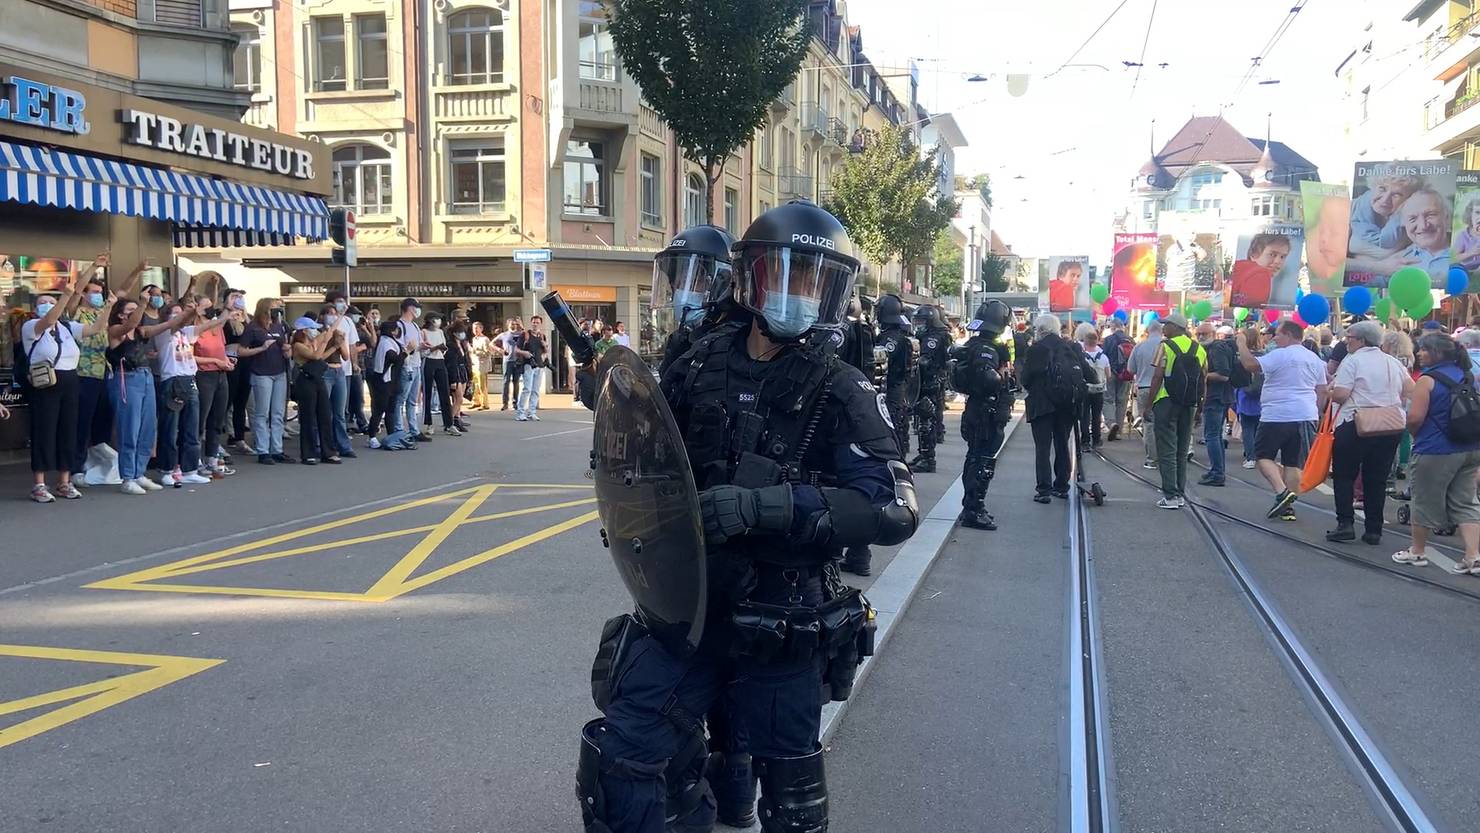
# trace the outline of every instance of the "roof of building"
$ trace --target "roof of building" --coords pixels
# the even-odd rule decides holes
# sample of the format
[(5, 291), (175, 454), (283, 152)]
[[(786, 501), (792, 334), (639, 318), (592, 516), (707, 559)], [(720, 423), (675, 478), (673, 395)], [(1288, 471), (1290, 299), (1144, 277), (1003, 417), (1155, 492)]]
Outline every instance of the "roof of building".
[[(1274, 186), (1295, 187), (1302, 180), (1318, 181), (1316, 165), (1283, 143), (1263, 140), (1249, 138), (1220, 116), (1192, 117), (1142, 168), (1138, 180), (1138, 187), (1146, 187), (1147, 175), (1154, 175), (1164, 181), (1163, 173), (1174, 182), (1190, 169), (1202, 164), (1215, 163), (1231, 168), (1242, 176), (1248, 186), (1256, 185), (1255, 173), (1266, 155), (1270, 175), (1267, 180), (1261, 175), (1260, 180)], [(1153, 187), (1172, 187), (1168, 184)]]

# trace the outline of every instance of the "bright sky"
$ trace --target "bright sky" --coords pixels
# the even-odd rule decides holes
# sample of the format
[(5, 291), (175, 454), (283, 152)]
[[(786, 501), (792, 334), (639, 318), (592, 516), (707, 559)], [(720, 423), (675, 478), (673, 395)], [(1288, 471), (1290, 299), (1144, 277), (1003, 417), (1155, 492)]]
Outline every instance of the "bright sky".
[[(1273, 113), (1273, 139), (1287, 143), (1319, 166), (1324, 181), (1348, 181), (1351, 173), (1342, 135), (1342, 86), (1333, 72), (1357, 43), (1365, 21), (1351, 0), (1310, 0), (1236, 101), (1230, 96), (1296, 0), (1130, 0), (1073, 62), (1108, 67), (1070, 67), (1049, 79), (1121, 0), (1058, 0), (1049, 3), (1014, 0), (849, 0), (848, 18), (863, 29), (864, 52), (877, 64), (904, 67), (911, 56), (920, 62), (920, 98), (929, 110), (953, 112), (972, 146), (958, 151), (957, 173), (988, 172), (993, 178), (994, 227), (1020, 255), (1089, 254), (1093, 264), (1109, 261), (1112, 213), (1123, 204), (1136, 171), (1148, 159), (1152, 118), (1158, 147), (1194, 115), (1213, 115), (1231, 101), (1223, 116), (1247, 135), (1262, 137), (1267, 113)], [(1016, 98), (1007, 93), (1006, 74), (1033, 73), (1026, 95)], [(1143, 42), (1147, 43), (1140, 78), (1121, 61), (1140, 62)], [(974, 84), (964, 79), (975, 73), (994, 77)], [(1146, 42), (1153, 5), (1156, 17)], [(1278, 86), (1253, 83), (1274, 79)]]

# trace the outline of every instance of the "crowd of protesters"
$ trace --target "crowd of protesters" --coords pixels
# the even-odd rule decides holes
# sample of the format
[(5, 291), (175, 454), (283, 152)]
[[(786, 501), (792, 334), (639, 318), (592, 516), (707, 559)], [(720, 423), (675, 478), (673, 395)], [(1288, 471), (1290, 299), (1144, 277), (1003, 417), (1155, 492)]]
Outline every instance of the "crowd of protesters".
[[(540, 317), (508, 320), (497, 334), (463, 315), (425, 314), (414, 297), (401, 301), (394, 316), (384, 318), (376, 306), (363, 311), (335, 290), (328, 293), (318, 309), (289, 321), (281, 298), (260, 298), (249, 308), (244, 292), (231, 289), (220, 299), (195, 292), (207, 276), (199, 274), (179, 299), (152, 284), (125, 298), (106, 292), (97, 274), (109, 261), (103, 255), (56, 290), (35, 296), (33, 316), (18, 325), (14, 344), (12, 383), (24, 397), (30, 412), (31, 499), (39, 503), (80, 499), (92, 453), (103, 447), (116, 453), (116, 474), (102, 477), (128, 495), (209, 483), (235, 474), (233, 454), (255, 459), (257, 464), (338, 464), (357, 455), (351, 437), (361, 435), (369, 449), (411, 450), (432, 439), (434, 415), (444, 435), (458, 438), (470, 429), (467, 412), (492, 409), (490, 385), (495, 362), (503, 363), (503, 410), (509, 410), (511, 382), (516, 420), (539, 420), (539, 396), (550, 361), (549, 340)], [(297, 419), (297, 456), (290, 454), (284, 441)], [(131, 285), (149, 267), (146, 261), (121, 285)]]
[[(1068, 496), (1068, 439), (1075, 430), (1082, 450), (1141, 431), (1145, 468), (1160, 474), (1157, 506), (1171, 511), (1185, 507), (1187, 466), (1197, 458), (1194, 441), (1205, 446), (1206, 469), (1198, 485), (1224, 487), (1229, 443), (1240, 442), (1243, 469), (1256, 470), (1273, 494), (1268, 519), (1294, 521), (1298, 495), (1328, 481), (1337, 525), (1324, 536), (1329, 542), (1381, 544), (1389, 497), (1406, 503), (1398, 519), (1412, 526), (1412, 544), (1391, 557), (1400, 564), (1428, 565), (1431, 536), (1461, 535), (1465, 557), (1451, 571), (1480, 576), (1480, 398), (1474, 376), (1480, 368), (1480, 319), (1450, 335), (1434, 320), (1409, 329), (1355, 315), (1338, 336), (1329, 329), (1307, 327), (1289, 318), (1267, 325), (1201, 322), (1194, 329), (1182, 314), (1173, 313), (1145, 325), (1138, 342), (1127, 336), (1125, 323), (1111, 320), (1102, 332), (1085, 323), (1071, 333), (1056, 315), (1039, 315), (1032, 323), (1032, 344), (1020, 366), (1038, 458), (1038, 502)], [(1311, 453), (1319, 430), (1329, 433), (1329, 445), (1320, 455)], [(1070, 404), (1060, 390), (1066, 378), (1079, 387)]]

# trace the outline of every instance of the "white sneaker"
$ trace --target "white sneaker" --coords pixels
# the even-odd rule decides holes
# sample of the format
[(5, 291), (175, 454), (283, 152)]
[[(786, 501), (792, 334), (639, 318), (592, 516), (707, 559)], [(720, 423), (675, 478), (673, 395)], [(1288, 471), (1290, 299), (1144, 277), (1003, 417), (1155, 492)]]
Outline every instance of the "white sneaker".
[(161, 491), (164, 487), (160, 484), (146, 477), (138, 477), (133, 482), (148, 491)]
[(1158, 508), (1173, 510), (1181, 509), (1183, 504), (1178, 498), (1161, 497), (1155, 504)]
[(515, 417), (515, 421), (526, 421), (526, 416), (521, 412), (516, 412)]
[(185, 484), (208, 484), (212, 482), (212, 478), (203, 476), (196, 472), (190, 472), (179, 477), (177, 482)]
[(1242, 463), (1242, 468), (1248, 470), (1252, 470), (1257, 468), (1257, 462), (1252, 460), (1247, 460)]
[(444, 434), (451, 436), (461, 436), (462, 432), (454, 426), (448, 426), (443, 429)]
[(536, 421), (540, 421), (540, 418), (537, 412), (529, 414), (529, 419)]
[(368, 441), (367, 447), (371, 449), (381, 449), (381, 444), (377, 437), (370, 437)]
[(120, 491), (125, 494), (132, 495), (143, 495), (147, 494), (146, 489), (137, 482), (131, 480), (122, 482), (120, 487)]

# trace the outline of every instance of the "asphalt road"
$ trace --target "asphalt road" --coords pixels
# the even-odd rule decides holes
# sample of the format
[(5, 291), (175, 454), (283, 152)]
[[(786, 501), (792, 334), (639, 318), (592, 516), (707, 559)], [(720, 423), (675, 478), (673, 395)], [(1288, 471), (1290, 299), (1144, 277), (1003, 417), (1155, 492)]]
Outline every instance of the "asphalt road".
[[(577, 831), (572, 777), (578, 728), (593, 712), (586, 681), (600, 623), (629, 605), (597, 536), (586, 469), (590, 427), (585, 411), (550, 409), (540, 423), (515, 423), (504, 414), (477, 415), (470, 437), (442, 437), (416, 453), (365, 452), (343, 466), (259, 468), (249, 461), (227, 482), (133, 498), (105, 488), (79, 501), (38, 507), (23, 500), (25, 471), (0, 469), (14, 499), (0, 503), (0, 831)], [(994, 533), (954, 529), (832, 735), (828, 760), (836, 831), (1054, 830), (1063, 828), (1068, 547), (1065, 504), (1032, 504), (1032, 441), (1024, 425), (1005, 448), (989, 502), (1003, 528)], [(1096, 557), (1114, 805), (1121, 831), (1382, 830), (1363, 786), (1189, 517), (1152, 508), (1153, 490), (1090, 458), (1085, 469), (1111, 492), (1106, 506), (1088, 509)], [(1479, 735), (1466, 711), (1480, 671), (1476, 601), (1220, 521), (1220, 526), (1442, 831), (1480, 830), (1472, 773)], [(1260, 523), (1268, 497), (1256, 487), (1230, 486), (1193, 495)], [(953, 431), (937, 474), (918, 477), (923, 507), (934, 506), (957, 476), (964, 447)], [(1300, 522), (1272, 528), (1314, 541), (1329, 523), (1315, 493)], [(1391, 546), (1344, 549), (1376, 565), (1405, 542), (1395, 528)], [(1480, 594), (1480, 581), (1423, 573), (1444, 587)], [(1107, 445), (1110, 457), (1138, 466), (1132, 442)], [(876, 578), (896, 550), (876, 551)]]

